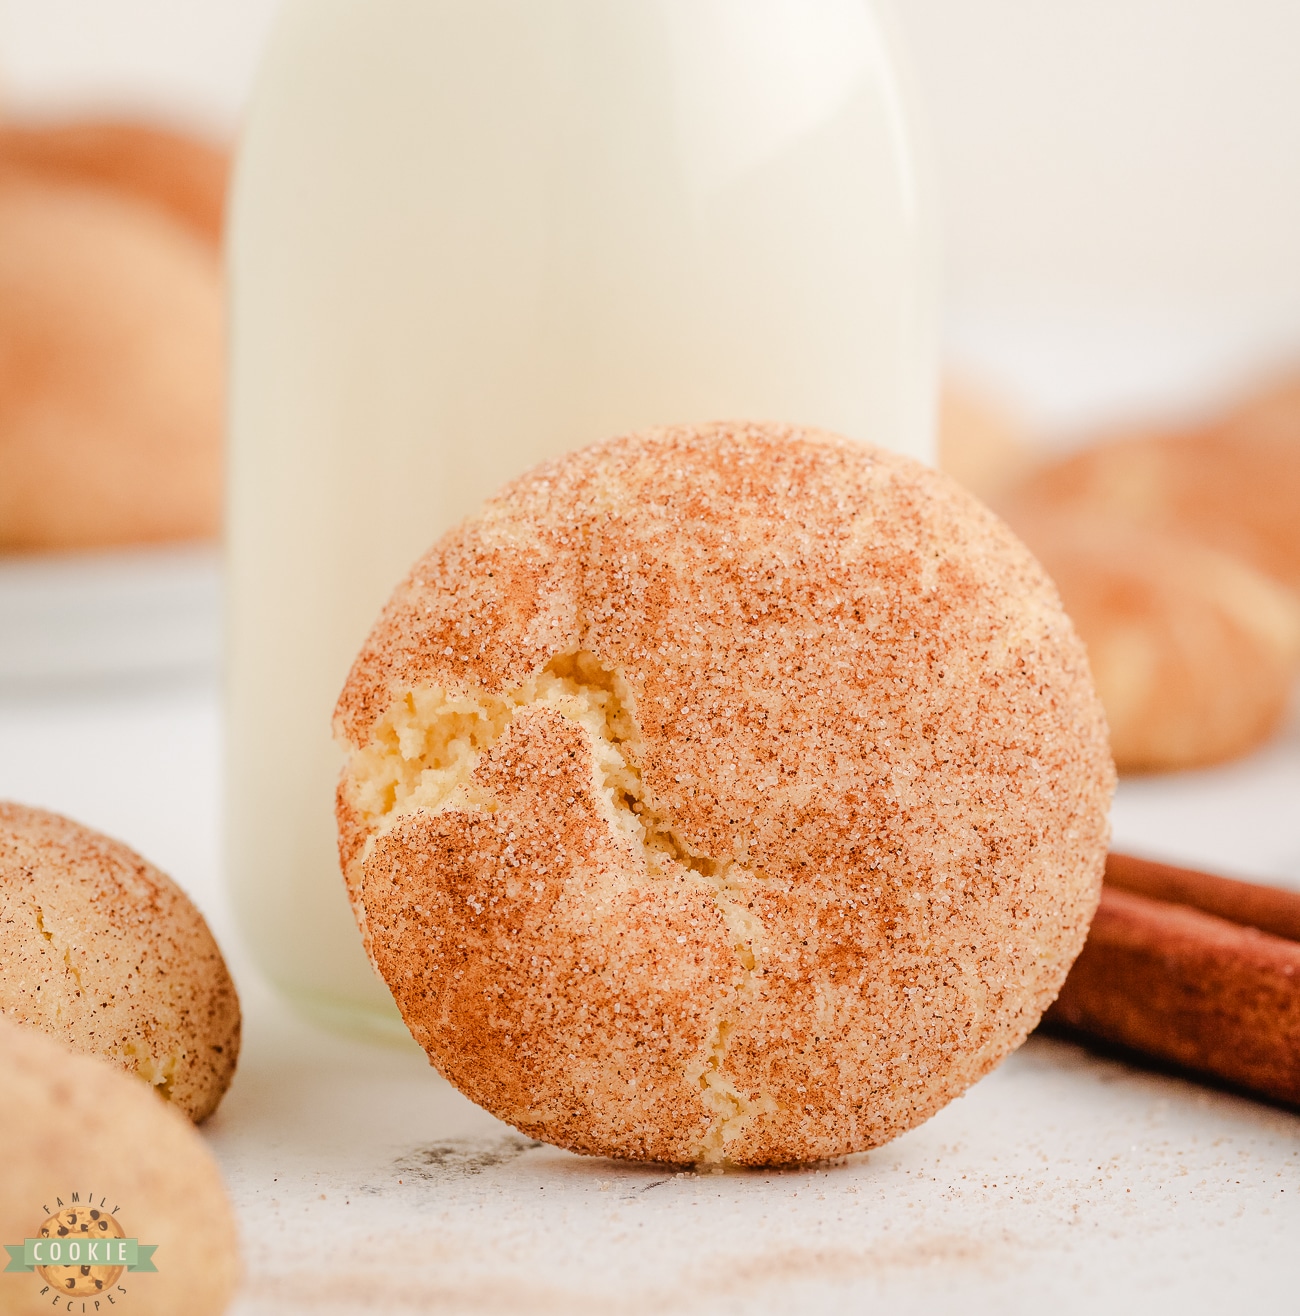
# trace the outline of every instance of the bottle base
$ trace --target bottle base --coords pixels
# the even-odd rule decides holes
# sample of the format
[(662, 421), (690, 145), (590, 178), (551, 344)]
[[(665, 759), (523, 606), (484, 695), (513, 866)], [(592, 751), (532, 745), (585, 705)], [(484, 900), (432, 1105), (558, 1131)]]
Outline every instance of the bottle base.
[(394, 1003), (364, 1003), (333, 998), (277, 983), (276, 987), (298, 1014), (327, 1031), (353, 1039), (405, 1049), (418, 1049)]

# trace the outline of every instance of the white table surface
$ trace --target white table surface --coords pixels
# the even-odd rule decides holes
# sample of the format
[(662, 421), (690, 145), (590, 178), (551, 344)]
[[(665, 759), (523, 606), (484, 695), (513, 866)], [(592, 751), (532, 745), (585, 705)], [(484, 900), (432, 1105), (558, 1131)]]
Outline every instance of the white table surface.
[[(840, 1164), (789, 1172), (698, 1175), (583, 1158), (528, 1142), (460, 1097), (415, 1052), (336, 1038), (299, 1021), (270, 993), (242, 954), (221, 890), (219, 850), (219, 706), (215, 680), (0, 692), (0, 795), (58, 809), (127, 840), (189, 889), (227, 950), (244, 999), (246, 1044), (232, 1092), (204, 1132), (224, 1169), (242, 1226), (246, 1277), (237, 1316), (290, 1312), (602, 1313), (765, 1312), (1194, 1312), (1295, 1310), (1300, 1272), (1300, 1116), (1037, 1037), (970, 1093), (894, 1144)], [(1215, 771), (1124, 782), (1114, 811), (1117, 846), (1300, 885), (1300, 731), (1295, 728), (1251, 760)]]

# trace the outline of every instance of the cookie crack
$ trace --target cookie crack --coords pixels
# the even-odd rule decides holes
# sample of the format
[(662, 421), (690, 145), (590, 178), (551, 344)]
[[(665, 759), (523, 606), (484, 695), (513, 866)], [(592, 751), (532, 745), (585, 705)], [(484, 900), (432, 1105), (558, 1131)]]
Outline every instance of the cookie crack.
[(35, 921), (38, 930), (54, 951), (60, 951), (66, 970), (76, 983), (79, 995), (83, 986), (80, 971), (74, 962), (70, 946), (60, 946), (55, 936), (45, 925), (43, 909), (40, 905), (34, 905)]
[(694, 1153), (695, 1161), (715, 1166), (726, 1163), (728, 1147), (759, 1117), (779, 1111), (779, 1103), (770, 1094), (761, 1091), (752, 1095), (741, 1091), (727, 1069), (727, 1058), (738, 1021), (732, 1016), (737, 1006), (756, 998), (760, 994), (763, 970), (761, 957), (763, 929), (741, 882), (764, 879), (732, 862), (708, 879), (715, 884), (715, 900), (732, 940), (732, 947), (741, 975), (729, 1001), (715, 1021), (713, 1034), (702, 1057), (687, 1067), (686, 1080), (699, 1088), (704, 1105), (714, 1118)]
[(649, 872), (666, 876), (672, 865), (683, 866), (710, 885), (740, 974), (729, 998), (717, 1013), (709, 1039), (684, 1074), (712, 1119), (692, 1158), (706, 1164), (724, 1164), (728, 1147), (760, 1116), (780, 1109), (770, 1093), (743, 1093), (726, 1067), (737, 1024), (737, 1007), (761, 992), (763, 925), (752, 909), (751, 888), (767, 878), (732, 857), (709, 856), (693, 848), (669, 819), (651, 806), (638, 764), (642, 746), (628, 687), (620, 674), (582, 649), (555, 656), (538, 675), (505, 693), (453, 692), (435, 686), (408, 690), (379, 720), (368, 744), (352, 752), (347, 769), (349, 795), (370, 833), (360, 859), (363, 864), (379, 840), (407, 815), (458, 808), (491, 810), (495, 803), (472, 780), (476, 765), (506, 732), (516, 714), (545, 706), (586, 727), (593, 747), (597, 780), (611, 824), (642, 850)]
[(116, 1054), (125, 1061), (137, 1076), (152, 1086), (163, 1099), (169, 1102), (173, 1100), (175, 1087), (183, 1057), (179, 1052), (169, 1052), (159, 1057), (146, 1045), (139, 1044), (134, 1041), (128, 1041), (116, 1048)]

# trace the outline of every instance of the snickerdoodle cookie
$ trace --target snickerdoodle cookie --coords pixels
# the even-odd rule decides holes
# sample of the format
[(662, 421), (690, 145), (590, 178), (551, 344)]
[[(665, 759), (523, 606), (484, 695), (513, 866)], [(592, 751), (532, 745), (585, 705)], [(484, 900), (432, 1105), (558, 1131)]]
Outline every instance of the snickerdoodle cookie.
[(1250, 751), (1274, 733), (1285, 717), (1300, 656), (1300, 600), (1282, 585), (1231, 556), (1183, 539), (1085, 515), (1033, 513), (1011, 508), (1007, 518), (1043, 564), (1060, 591), (1064, 605), (1085, 644), (1110, 731), (1112, 752), (1120, 771), (1176, 770), (1216, 763)]
[[(58, 1241), (58, 1261), (31, 1273), (0, 1276), (0, 1308), (9, 1316), (24, 1316), (51, 1311), (127, 1311), (143, 1316), (219, 1316), (231, 1302), (239, 1270), (235, 1220), (216, 1165), (202, 1137), (182, 1117), (103, 1061), (73, 1053), (38, 1031), (0, 1019), (0, 1233), (11, 1244), (31, 1237)], [(155, 1271), (131, 1271), (101, 1260), (121, 1256), (105, 1244), (124, 1237), (157, 1252)]]
[(1015, 490), (1015, 501), (1049, 515), (1091, 515), (1144, 530), (1170, 533), (1232, 556), (1300, 594), (1300, 372), (1260, 391), (1206, 424), (1188, 429), (1138, 431), (1111, 436), (1034, 471)]
[(124, 845), (59, 815), (0, 801), (0, 1013), (13, 1022), (33, 1025), (78, 1051), (103, 1057), (141, 1078), (197, 1123), (216, 1109), (234, 1074), (240, 1043), (240, 1005), (225, 962), (201, 914), (171, 880)]
[(1082, 945), (1099, 893), (1113, 775), (1103, 718), (1080, 645), (1043, 571), (1004, 525), (946, 477), (899, 456), (816, 432), (771, 425), (721, 424), (648, 432), (595, 446), (532, 470), (437, 544), (396, 591), (354, 665), (337, 708), (336, 729), (350, 756), (337, 793), (342, 865), (368, 950), (433, 1064), (470, 1097), (530, 1135), (584, 1152), (676, 1162), (783, 1163), (870, 1148), (919, 1123), (993, 1067), (1032, 1030)]
[(161, 207), (136, 195), (4, 163), (0, 155), (0, 552), (78, 549), (213, 538), (221, 521), (224, 314), (219, 253), (211, 241)]

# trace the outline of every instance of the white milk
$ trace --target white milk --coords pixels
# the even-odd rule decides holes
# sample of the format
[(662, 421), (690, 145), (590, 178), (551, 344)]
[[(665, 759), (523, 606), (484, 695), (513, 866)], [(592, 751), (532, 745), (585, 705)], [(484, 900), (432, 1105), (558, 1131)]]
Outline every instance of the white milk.
[(363, 958), (337, 866), (331, 805), (342, 756), (331, 741), (330, 714), (352, 659), (388, 594), (422, 550), (502, 483), (550, 455), (645, 425), (716, 418), (804, 421), (930, 459), (935, 362), (932, 218), (889, 31), (866, 0), (287, 0), (262, 71), (241, 151), (232, 205), (233, 359), (229, 525), (227, 860), (237, 913), (260, 966), (303, 1007), (342, 1024), (396, 1020), (390, 998)]

